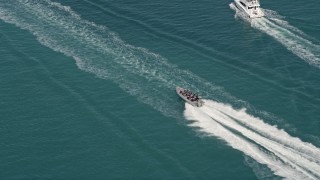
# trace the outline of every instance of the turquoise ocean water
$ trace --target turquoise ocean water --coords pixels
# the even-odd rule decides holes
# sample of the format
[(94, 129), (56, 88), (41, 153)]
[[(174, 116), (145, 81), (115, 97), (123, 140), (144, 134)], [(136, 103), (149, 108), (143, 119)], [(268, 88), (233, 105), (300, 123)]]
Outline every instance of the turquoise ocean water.
[[(0, 0), (0, 179), (284, 179), (320, 179), (320, 43), (319, 2), (315, 0), (297, 1), (261, 1), (266, 17), (250, 22), (227, 1), (202, 0), (198, 1), (162, 0), (145, 1), (107, 0)], [(198, 109), (182, 102), (174, 92), (176, 85), (189, 88), (199, 93), (205, 100), (205, 105)]]

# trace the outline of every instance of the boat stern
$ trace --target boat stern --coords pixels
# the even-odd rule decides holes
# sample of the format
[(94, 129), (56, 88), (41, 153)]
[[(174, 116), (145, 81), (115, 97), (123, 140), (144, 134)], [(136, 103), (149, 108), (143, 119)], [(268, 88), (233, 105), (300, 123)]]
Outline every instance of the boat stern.
[(250, 14), (250, 18), (260, 18), (265, 16), (263, 11), (259, 8), (257, 10), (253, 10)]

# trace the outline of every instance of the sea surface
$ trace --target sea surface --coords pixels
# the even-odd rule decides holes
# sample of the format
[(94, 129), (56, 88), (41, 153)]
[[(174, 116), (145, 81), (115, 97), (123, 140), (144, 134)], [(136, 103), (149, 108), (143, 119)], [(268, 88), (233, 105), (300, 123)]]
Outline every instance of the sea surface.
[[(270, 1), (262, 0), (261, 4), (266, 16), (251, 21), (235, 9), (231, 0), (135, 0), (0, 0), (0, 179), (221, 179), (320, 179), (320, 4), (318, 0), (293, 1), (285, 0)], [(197, 108), (183, 102), (175, 93), (175, 86), (188, 88), (200, 94), (206, 103), (203, 107)]]

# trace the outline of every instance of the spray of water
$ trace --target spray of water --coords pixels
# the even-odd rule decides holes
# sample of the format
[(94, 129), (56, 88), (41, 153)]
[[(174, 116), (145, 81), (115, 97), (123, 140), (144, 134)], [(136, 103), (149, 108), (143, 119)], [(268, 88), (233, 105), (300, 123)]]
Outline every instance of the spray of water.
[(186, 118), (191, 121), (190, 126), (200, 128), (200, 131), (210, 135), (218, 137), (226, 142), (233, 148), (241, 151), (245, 154), (258, 162), (267, 166), (277, 175), (289, 179), (320, 179), (320, 149), (309, 143), (303, 142), (299, 139), (291, 136), (284, 131), (274, 126), (269, 125), (261, 120), (247, 113), (245, 109), (240, 110), (236, 110), (230, 106), (210, 100), (206, 100), (204, 106), (200, 108), (196, 108), (190, 105), (186, 104), (186, 109), (184, 113)]

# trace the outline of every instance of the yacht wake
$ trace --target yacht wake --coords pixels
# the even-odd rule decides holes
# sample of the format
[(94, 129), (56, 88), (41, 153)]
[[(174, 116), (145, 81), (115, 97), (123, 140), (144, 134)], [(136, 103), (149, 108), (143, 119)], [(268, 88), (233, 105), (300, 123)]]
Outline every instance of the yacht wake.
[(200, 108), (194, 108), (193, 106), (186, 104), (186, 109), (184, 113), (186, 118), (191, 121), (190, 126), (200, 128), (200, 131), (210, 135), (218, 137), (226, 142), (233, 148), (243, 152), (245, 154), (258, 162), (267, 166), (277, 175), (289, 179), (320, 179), (320, 149), (309, 143), (304, 142), (297, 138), (291, 136), (284, 131), (267, 124), (260, 119), (247, 114), (245, 110), (234, 110), (231, 106), (209, 100), (206, 100), (204, 106)]
[(250, 19), (242, 12), (237, 9), (233, 4), (230, 4), (230, 8), (236, 11), (236, 17), (239, 17), (244, 20), (251, 23), (251, 26), (267, 34), (272, 37), (283, 45), (287, 49), (300, 58), (304, 60), (311, 65), (316, 66), (314, 67), (320, 68), (320, 46), (312, 41), (312, 38), (307, 35), (297, 28), (289, 24), (282, 16), (278, 15), (275, 11), (263, 9), (266, 16), (262, 18)]

